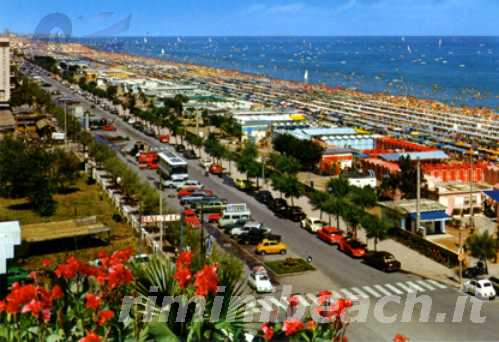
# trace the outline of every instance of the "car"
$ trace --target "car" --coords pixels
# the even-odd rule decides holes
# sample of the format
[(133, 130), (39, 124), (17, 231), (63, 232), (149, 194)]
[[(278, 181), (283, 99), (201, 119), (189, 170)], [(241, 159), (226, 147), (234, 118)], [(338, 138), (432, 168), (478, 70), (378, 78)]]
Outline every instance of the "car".
[(214, 197), (214, 195), (212, 191), (208, 189), (196, 189), (194, 190), (190, 188), (181, 188), (177, 193), (177, 198), (182, 198), (188, 196), (197, 197), (195, 196), (202, 197)]
[(487, 274), (487, 270), (484, 266), (483, 262), (479, 261), (476, 266), (469, 267), (463, 270), (463, 277), (471, 279), (475, 278), (479, 276)]
[(303, 220), (302, 220), (300, 224), (302, 228), (303, 228), (310, 231), (310, 232), (315, 233), (327, 225), (326, 222), (322, 221), (320, 218), (314, 217), (310, 217)]
[(338, 241), (338, 246), (339, 250), (355, 258), (360, 258), (364, 257), (367, 251), (366, 249), (366, 245), (358, 241), (351, 238), (343, 238)]
[(480, 299), (494, 299), (496, 295), (496, 292), (492, 284), (489, 279), (473, 279), (465, 282), (463, 289), (465, 293), (471, 294)]
[(496, 292), (497, 294), (499, 290), (499, 278), (495, 277), (490, 277), (489, 279), (491, 282)]
[(278, 240), (270, 239), (265, 239), (257, 245), (255, 250), (256, 254), (260, 255), (275, 254), (286, 254), (288, 246), (284, 243)]
[(225, 199), (215, 199), (217, 200), (212, 200), (197, 202), (192, 205), (192, 209), (196, 210), (197, 211), (203, 211), (203, 213), (220, 213), (226, 208), (227, 202)]
[(343, 231), (335, 227), (331, 226), (324, 226), (316, 232), (316, 236), (320, 239), (330, 244), (336, 244), (342, 239), (343, 235)]
[(194, 190), (187, 188), (180, 188), (177, 192), (177, 197), (180, 198), (184, 197), (189, 196), (194, 192)]
[(249, 191), (253, 189), (254, 187), (253, 183), (247, 179), (237, 178), (235, 179), (234, 180), (234, 186), (238, 189), (242, 191)]
[(222, 214), (220, 213), (211, 213), (213, 214), (209, 214), (207, 218), (209, 223), (218, 223), (218, 222), (222, 216)]
[(272, 293), (274, 290), (266, 269), (262, 266), (257, 266), (252, 269), (248, 278), (248, 283), (249, 287), (253, 288), (257, 293)]
[(265, 239), (280, 241), (281, 241), (281, 237), (280, 235), (268, 233), (259, 229), (250, 229), (250, 231), (246, 232), (245, 232), (237, 236), (237, 242), (241, 244), (250, 245), (256, 245), (263, 241)]
[(372, 252), (368, 252), (364, 257), (364, 262), (368, 265), (384, 271), (385, 272), (390, 272), (399, 271), (401, 267), (401, 263), (397, 260), (395, 258), (391, 253), (384, 251), (374, 251)]
[(259, 202), (264, 204), (267, 205), (273, 200), (273, 197), (270, 191), (264, 190), (260, 191), (258, 191), (255, 195), (255, 199)]
[(295, 206), (290, 206), (283, 210), (277, 212), (278, 216), (289, 219), (295, 222), (299, 222), (305, 218), (306, 216), (301, 207)]
[(177, 152), (182, 153), (186, 150), (185, 146), (181, 144), (177, 144), (176, 146), (175, 144), (175, 149)]
[(163, 184), (164, 187), (178, 189), (185, 181), (185, 179), (171, 179), (167, 180), (164, 180), (162, 184)]
[(182, 188), (187, 189), (192, 189), (194, 192), (194, 190), (203, 189), (204, 185), (198, 181), (197, 180), (189, 179), (180, 182), (176, 184), (176, 189), (179, 190)]
[(168, 143), (170, 138), (169, 135), (160, 135), (159, 137), (159, 141), (162, 143)]
[(217, 164), (213, 163), (215, 164), (211, 164), (208, 171), (209, 171), (209, 173), (216, 175), (222, 175), (223, 173), (223, 169), (221, 165)]
[(243, 225), (239, 227), (232, 228), (230, 232), (231, 237), (235, 237), (243, 233), (248, 232), (252, 229), (257, 229), (261, 230), (266, 233), (270, 233), (272, 229), (263, 226), (263, 225), (264, 224), (253, 221), (248, 221)]
[(218, 199), (217, 197), (213, 196), (209, 196), (201, 195), (203, 196), (197, 195), (195, 196), (193, 195), (189, 196), (186, 196), (181, 198), (180, 200), (180, 204), (183, 206), (192, 206), (200, 202), (210, 200), (214, 200)]
[(191, 209), (185, 209), (183, 212), (183, 214), (184, 222), (191, 225), (195, 227), (199, 227), (201, 226), (201, 222), (195, 211)]
[(204, 160), (200, 160), (200, 166), (207, 170), (213, 163), (211, 160), (207, 159), (202, 159)]
[(197, 156), (194, 150), (186, 150), (183, 152), (183, 156), (187, 159), (197, 159)]
[(288, 208), (288, 204), (287, 203), (284, 199), (280, 198), (274, 198), (273, 200), (269, 202), (268, 207), (268, 208), (272, 211), (277, 215), (279, 214), (277, 213), (283, 212)]

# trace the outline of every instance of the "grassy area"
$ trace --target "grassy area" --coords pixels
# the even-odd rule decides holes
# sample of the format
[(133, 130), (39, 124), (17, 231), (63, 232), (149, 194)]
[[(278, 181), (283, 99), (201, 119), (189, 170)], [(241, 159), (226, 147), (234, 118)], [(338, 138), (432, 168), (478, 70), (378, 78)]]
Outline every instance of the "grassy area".
[(272, 270), (275, 274), (279, 275), (283, 275), (303, 272), (316, 270), (313, 266), (304, 260), (300, 258), (287, 258), (283, 260), (271, 261), (265, 262), (265, 266)]
[(75, 185), (75, 191), (67, 194), (58, 194), (53, 197), (57, 203), (57, 208), (55, 214), (50, 217), (42, 217), (32, 211), (29, 206), (29, 202), (24, 199), (14, 199), (0, 198), (0, 221), (15, 220), (19, 220), (23, 224), (27, 224), (66, 220), (81, 217), (97, 215), (99, 221), (111, 228), (111, 240), (109, 245), (105, 246), (92, 246), (87, 248), (75, 249), (71, 245), (66, 251), (50, 254), (33, 256), (21, 261), (23, 267), (29, 268), (38, 266), (43, 258), (52, 258), (56, 260), (60, 260), (64, 258), (69, 254), (74, 255), (84, 260), (89, 260), (94, 259), (97, 253), (102, 250), (106, 251), (110, 251), (129, 246), (133, 246), (138, 252), (145, 249), (140, 243), (129, 226), (127, 224), (115, 222), (112, 217), (116, 211), (106, 196), (100, 190), (98, 185), (87, 185), (84, 179), (80, 179)]

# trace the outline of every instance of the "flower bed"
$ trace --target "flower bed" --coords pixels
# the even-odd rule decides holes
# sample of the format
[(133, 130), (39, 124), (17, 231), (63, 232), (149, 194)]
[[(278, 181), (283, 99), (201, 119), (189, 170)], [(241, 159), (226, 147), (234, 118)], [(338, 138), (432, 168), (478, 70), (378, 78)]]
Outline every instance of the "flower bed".
[(316, 270), (311, 264), (300, 258), (287, 258), (283, 260), (271, 261), (265, 262), (265, 266), (267, 266), (271, 271), (280, 276), (289, 274), (305, 272), (306, 271), (311, 271)]

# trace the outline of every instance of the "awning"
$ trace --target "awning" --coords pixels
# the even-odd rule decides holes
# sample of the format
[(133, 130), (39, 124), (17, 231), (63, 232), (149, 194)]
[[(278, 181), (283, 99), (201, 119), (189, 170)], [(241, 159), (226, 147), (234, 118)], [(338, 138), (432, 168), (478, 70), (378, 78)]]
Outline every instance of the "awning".
[(488, 197), (495, 201), (495, 202), (499, 202), (499, 189), (495, 189), (495, 190), (484, 191), (484, 194)]
[[(448, 219), (452, 218), (446, 213), (446, 212), (442, 210), (443, 211), (431, 211), (421, 212), (420, 215), (420, 220), (423, 221), (430, 221)], [(416, 220), (416, 213), (411, 213), (410, 216), (412, 220)]]

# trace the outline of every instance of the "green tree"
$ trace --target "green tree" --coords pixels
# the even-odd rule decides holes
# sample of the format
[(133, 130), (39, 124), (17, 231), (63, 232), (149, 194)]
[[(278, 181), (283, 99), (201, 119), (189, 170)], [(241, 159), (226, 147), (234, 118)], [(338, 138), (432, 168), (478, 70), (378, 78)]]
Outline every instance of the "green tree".
[(347, 178), (342, 176), (341, 176), (334, 178), (330, 179), (327, 185), (327, 190), (334, 196), (338, 198), (345, 198), (349, 194), (351, 190), (351, 186), (350, 186)]
[(80, 162), (76, 156), (73, 153), (64, 151), (63, 149), (57, 148), (50, 153), (52, 164), (51, 170), (52, 172), (52, 178), (56, 185), (59, 190), (65, 190), (69, 185), (73, 185), (79, 177), (80, 166)]
[(330, 215), (335, 215), (336, 219), (336, 225), (339, 230), (340, 228), (340, 218), (345, 212), (347, 207), (347, 203), (345, 199), (340, 197), (328, 196), (323, 206), (323, 210)]
[[(291, 205), (294, 206), (294, 199), (299, 197), (304, 194), (304, 189), (303, 185), (295, 176), (275, 175), (272, 178), (272, 183), (275, 188), (282, 193), (286, 197), (291, 199)], [(277, 182), (274, 181), (277, 177)]]
[(347, 204), (343, 211), (343, 215), (342, 215), (346, 222), (348, 222), (351, 227), (354, 239), (357, 239), (357, 229), (362, 219), (365, 214), (363, 210), (357, 206), (349, 204)]
[(492, 235), (490, 235), (488, 231), (485, 231), (481, 233), (476, 233), (470, 236), (466, 240), (466, 246), (469, 251), (473, 257), (475, 257), (484, 262), (487, 272), (488, 270), (487, 260), (494, 258), (496, 256), (497, 248), (498, 248), (496, 239), (494, 239)]
[(269, 158), (269, 163), (273, 168), (279, 172), (284, 174), (293, 175), (297, 173), (301, 169), (301, 165), (299, 161), (295, 157), (291, 156), (282, 155), (277, 153), (272, 153)]
[(362, 188), (357, 187), (353, 186), (349, 195), (351, 203), (355, 204), (364, 209), (373, 207), (377, 204), (378, 198), (375, 190), (369, 186)]
[(374, 239), (374, 250), (377, 251), (377, 245), (379, 241), (385, 240), (388, 236), (389, 231), (389, 227), (386, 222), (381, 220), (377, 217), (369, 214), (365, 214), (361, 220), (361, 224), (365, 231), (366, 231), (366, 235), (368, 239)]
[(312, 205), (314, 210), (319, 210), (320, 214), (320, 219), (322, 220), (324, 209), (328, 199), (329, 199), (329, 195), (327, 193), (320, 191), (315, 191), (311, 193), (309, 197), (311, 205)]

